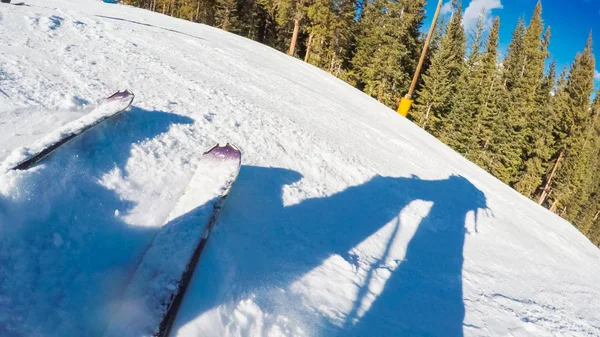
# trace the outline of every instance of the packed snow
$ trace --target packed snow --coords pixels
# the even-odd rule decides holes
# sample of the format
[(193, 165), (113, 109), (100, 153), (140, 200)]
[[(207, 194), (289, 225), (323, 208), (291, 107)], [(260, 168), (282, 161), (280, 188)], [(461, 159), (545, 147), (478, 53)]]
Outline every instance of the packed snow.
[(127, 310), (126, 286), (197, 170), (202, 153), (216, 142), (232, 142), (242, 149), (244, 156), (241, 170), (197, 268), (174, 326), (174, 336), (600, 336), (600, 251), (570, 224), (515, 192), (405, 119), (349, 85), (312, 66), (263, 45), (220, 30), (131, 7), (90, 0), (28, 0), (25, 6), (0, 5), (0, 161), (89, 112), (92, 103), (124, 87), (137, 94), (130, 110), (71, 141), (29, 171), (10, 171), (0, 177), (0, 336), (103, 336), (112, 323), (136, 312)]

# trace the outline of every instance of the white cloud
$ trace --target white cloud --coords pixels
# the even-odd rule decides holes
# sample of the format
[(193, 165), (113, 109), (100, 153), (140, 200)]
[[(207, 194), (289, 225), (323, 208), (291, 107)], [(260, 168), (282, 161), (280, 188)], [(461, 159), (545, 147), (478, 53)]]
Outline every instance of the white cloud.
[(440, 15), (444, 16), (452, 13), (452, 6), (451, 1), (447, 1), (449, 2), (444, 3), (440, 11)]
[(492, 10), (497, 9), (502, 9), (503, 7), (501, 0), (472, 0), (465, 10), (463, 17), (463, 25), (466, 30), (471, 30), (476, 26), (478, 18), (483, 10), (484, 14), (484, 22), (486, 23), (486, 27), (490, 27), (492, 23), (492, 19), (491, 14)]
[(596, 81), (600, 81), (600, 73), (597, 69), (596, 71), (595, 69), (594, 78)]

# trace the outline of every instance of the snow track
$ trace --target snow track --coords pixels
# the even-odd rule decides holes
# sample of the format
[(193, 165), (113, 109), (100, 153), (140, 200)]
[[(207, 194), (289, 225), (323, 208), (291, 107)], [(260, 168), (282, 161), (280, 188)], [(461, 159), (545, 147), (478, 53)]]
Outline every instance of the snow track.
[(143, 10), (91, 0), (27, 0), (28, 6), (0, 6), (0, 159), (89, 112), (89, 104), (120, 88), (132, 88), (137, 97), (130, 111), (81, 136), (32, 170), (0, 175), (0, 336), (100, 336), (120, 304), (125, 283), (189, 182), (203, 150), (218, 141), (229, 141), (244, 149), (244, 163), (183, 302), (173, 336), (414, 336), (600, 336), (600, 252), (569, 224), (513, 191), (386, 107), (325, 72), (259, 44), (219, 30)]

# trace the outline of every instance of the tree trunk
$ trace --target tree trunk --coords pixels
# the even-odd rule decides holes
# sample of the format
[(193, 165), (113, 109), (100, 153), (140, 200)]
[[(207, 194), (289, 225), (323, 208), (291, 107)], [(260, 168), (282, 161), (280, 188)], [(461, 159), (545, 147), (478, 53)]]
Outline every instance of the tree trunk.
[(341, 63), (338, 63), (338, 64), (334, 73), (334, 76), (339, 77), (341, 72)]
[[(488, 146), (491, 139), (489, 138), (488, 138), (481, 149), (482, 151), (481, 153), (480, 151), (478, 158), (479, 160), (483, 160), (485, 159), (484, 156), (486, 155)], [(489, 167), (491, 167), (491, 161), (489, 164)]]
[(559, 212), (559, 216), (564, 218), (564, 214), (565, 215), (567, 211), (567, 207), (564, 207), (560, 213)]
[(484, 104), (486, 110), (487, 109), (489, 101), (493, 87), (493, 86), (495, 82), (496, 77), (494, 76), (490, 85), (490, 87), (488, 91), (488, 94), (486, 98), (485, 105)]
[(597, 211), (593, 219), (594, 222), (597, 220), (600, 215), (600, 210), (598, 211)]
[(333, 55), (330, 63), (329, 70), (327, 70), (331, 73), (332, 73), (335, 66), (336, 58), (335, 52), (334, 55)]
[(424, 118), (424, 120), (421, 126), (424, 130), (428, 119), (432, 106), (432, 104), (429, 104), (427, 108), (426, 114)]
[(538, 204), (542, 205), (547, 197), (548, 195), (553, 178), (564, 156), (564, 150), (561, 150), (561, 151), (557, 160), (548, 179), (540, 197), (538, 201)]
[(269, 26), (270, 20), (268, 16), (263, 20), (259, 20), (259, 25), (257, 29), (257, 33), (256, 41), (264, 44), (266, 39), (267, 31)]
[(524, 61), (521, 72), (521, 77), (523, 77), (525, 72), (525, 66), (527, 61), (527, 57), (525, 55)]
[(556, 213), (556, 209), (558, 205), (559, 199), (558, 197), (553, 203), (550, 209), (551, 212)]
[(299, 19), (295, 19), (294, 22), (294, 28), (292, 38), (289, 49), (287, 54), (290, 56), (293, 56), (295, 52), (296, 43), (299, 31), (300, 21)]
[(313, 37), (313, 34), (310, 34), (309, 39), (307, 45), (306, 56), (305, 54), (304, 62), (309, 62), (311, 46), (312, 41)]
[[(341, 72), (342, 61), (336, 63), (335, 69), (334, 76), (339, 77), (339, 76)], [(338, 54), (338, 52), (334, 52), (333, 56), (334, 60)], [(339, 53), (342, 53), (343, 51), (344, 50), (340, 50)]]

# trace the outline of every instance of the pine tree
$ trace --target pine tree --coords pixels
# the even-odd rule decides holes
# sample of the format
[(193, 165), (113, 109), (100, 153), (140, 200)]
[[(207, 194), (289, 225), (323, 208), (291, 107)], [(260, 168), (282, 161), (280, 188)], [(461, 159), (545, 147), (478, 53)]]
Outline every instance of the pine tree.
[[(522, 60), (520, 63), (522, 67), (518, 77), (514, 81), (516, 85), (511, 90), (516, 109), (521, 110), (523, 115), (527, 117), (532, 113), (535, 99), (535, 93), (541, 82), (544, 66), (544, 62), (547, 56), (546, 47), (542, 42), (541, 36), (543, 32), (543, 24), (541, 16), (542, 11), (541, 2), (538, 2), (531, 20), (527, 28), (523, 41), (523, 47)], [(549, 44), (549, 34), (546, 38)]]
[(517, 180), (515, 188), (524, 195), (531, 195), (537, 187), (539, 174), (543, 172), (540, 155), (544, 157), (545, 143), (540, 136), (541, 127), (539, 123), (544, 121), (548, 116), (539, 115), (540, 111), (536, 109), (536, 93), (542, 85), (542, 79), (544, 68), (544, 63), (547, 56), (547, 45), (549, 41), (550, 33), (548, 29), (543, 44), (541, 38), (543, 30), (543, 24), (541, 16), (542, 9), (541, 2), (538, 1), (531, 20), (523, 40), (522, 69), (509, 94), (511, 104), (507, 113), (510, 117), (514, 137), (509, 140), (511, 146), (520, 147), (521, 161), (517, 169), (522, 172), (513, 178)]
[[(181, 2), (180, 15), (179, 17), (187, 19), (191, 21), (200, 22), (209, 25), (215, 25), (216, 0), (186, 0)], [(170, 1), (172, 2), (174, 7), (175, 2), (171, 0), (162, 0), (163, 2)]]
[[(554, 98), (552, 95), (556, 79), (556, 67), (555, 62), (552, 62), (548, 72), (543, 78), (536, 91), (533, 105), (534, 111), (527, 119), (527, 123), (526, 142), (528, 146), (524, 150), (524, 164), (518, 180), (515, 185), (515, 189), (527, 197), (532, 197), (536, 191), (540, 188), (545, 173), (551, 165), (551, 157), (556, 151), (552, 134), (557, 119), (552, 108), (552, 102)], [(544, 36), (542, 51), (546, 58), (549, 56), (548, 49), (550, 38), (550, 27), (548, 27)]]
[[(559, 117), (555, 131), (558, 136), (559, 154), (555, 164), (555, 179), (551, 173), (547, 180), (547, 184), (551, 192), (548, 198), (551, 204), (551, 209), (569, 217), (578, 213), (580, 205), (576, 194), (582, 186), (589, 163), (591, 152), (586, 150), (587, 143), (586, 139), (591, 119), (590, 98), (594, 85), (595, 60), (592, 50), (591, 33), (584, 51), (576, 57), (561, 95), (556, 98), (557, 102)], [(540, 202), (544, 202), (542, 197)]]
[(564, 158), (564, 140), (567, 136), (562, 117), (564, 112), (569, 108), (568, 94), (566, 91), (568, 81), (569, 69), (565, 65), (556, 83), (556, 90), (550, 108), (555, 119), (553, 125), (552, 135), (553, 141), (552, 155), (549, 163), (550, 168), (543, 177), (543, 184), (537, 193), (536, 198), (539, 204), (543, 205), (551, 191), (556, 173)]
[[(257, 41), (270, 46), (283, 52), (287, 47), (285, 39), (280, 36), (283, 35), (287, 35), (288, 31), (284, 28), (284, 34), (279, 34), (279, 31), (283, 29), (278, 25), (277, 14), (277, 8), (276, 3), (272, 0), (258, 0), (256, 2), (258, 27), (257, 30)], [(248, 19), (251, 23), (253, 18)]]
[(264, 29), (267, 24), (267, 13), (260, 1), (250, 0), (237, 0), (237, 4), (235, 13), (236, 15), (237, 26), (235, 32), (243, 36), (260, 42), (264, 42)]
[[(592, 220), (592, 224), (590, 230), (587, 235), (594, 244), (600, 247), (600, 227), (599, 223), (598, 218), (597, 216), (594, 216)], [(600, 214), (596, 213), (596, 215), (600, 215)]]
[(307, 28), (309, 36), (305, 58), (305, 62), (309, 62), (322, 68), (326, 68), (333, 53), (331, 46), (333, 38), (335, 21), (335, 17), (332, 0), (315, 0), (307, 9), (307, 16), (310, 22)]
[(353, 30), (355, 22), (354, 18), (356, 10), (354, 0), (315, 0), (307, 9), (309, 21), (307, 29), (309, 36), (305, 57), (305, 61), (320, 67), (338, 76), (342, 70), (343, 67), (347, 66), (350, 49)]
[(498, 119), (492, 138), (492, 143), (495, 147), (491, 153), (492, 157), (489, 169), (494, 175), (504, 182), (512, 185), (518, 180), (520, 173), (523, 169), (525, 155), (529, 149), (528, 136), (533, 132), (528, 129), (529, 125), (528, 121), (535, 112), (535, 100), (537, 88), (541, 85), (544, 66), (545, 54), (543, 50), (541, 35), (543, 31), (543, 25), (541, 17), (541, 4), (538, 2), (528, 28), (524, 27), (523, 20), (519, 20), (514, 32), (507, 56), (503, 63), (505, 67), (503, 74), (504, 82), (503, 102), (504, 106)]
[(594, 236), (594, 228), (598, 227), (598, 234), (600, 234), (600, 224), (598, 221), (600, 217), (600, 92), (597, 91), (595, 100), (592, 106), (592, 121), (587, 138), (591, 158), (589, 167), (587, 173), (585, 184), (580, 192), (588, 198), (582, 205), (580, 212), (574, 222), (580, 230), (590, 238), (600, 240), (600, 236)]
[(288, 55), (295, 55), (296, 46), (301, 22), (305, 17), (309, 0), (275, 0), (278, 6), (277, 21), (280, 26), (286, 26), (290, 21), (293, 22), (293, 29), (288, 51)]
[(600, 214), (600, 199), (598, 193), (600, 193), (600, 104), (600, 100), (597, 95), (592, 106), (591, 116), (591, 122), (588, 128), (584, 143), (583, 151), (584, 151), (583, 157), (588, 158), (588, 162), (585, 171), (581, 186), (574, 196), (573, 201), (577, 205), (571, 208), (570, 217), (574, 224), (579, 228), (581, 232), (589, 236), (595, 222)]
[(423, 77), (423, 88), (417, 92), (417, 97), (415, 106), (413, 110), (415, 121), (421, 126), (432, 132), (435, 136), (441, 128), (452, 108), (453, 98), (457, 89), (456, 84), (464, 69), (464, 62), (466, 39), (465, 33), (462, 24), (462, 9), (457, 0), (453, 0), (453, 6), (454, 10), (453, 15), (446, 28), (446, 31), (441, 43), (440, 49), (433, 58), (431, 66)]
[(387, 105), (395, 107), (399, 98), (407, 91), (413, 74), (420, 49), (419, 34), (419, 28), (423, 20), (424, 0), (400, 0), (396, 1), (384, 0), (376, 0), (365, 3), (359, 26), (359, 33), (357, 37), (357, 51), (352, 61), (353, 69), (359, 79), (359, 86), (368, 94), (376, 98)]
[(563, 216), (574, 223), (583, 231), (583, 224), (578, 222), (578, 217), (582, 211), (588, 211), (582, 208), (588, 201), (594, 187), (592, 186), (596, 159), (598, 155), (594, 134), (596, 116), (591, 115), (589, 118), (589, 123), (585, 129), (585, 136), (582, 135), (582, 142), (577, 154), (576, 161), (572, 167), (571, 178), (571, 187), (573, 192), (560, 204), (563, 208), (561, 211)]
[(474, 127), (476, 123), (481, 105), (480, 101), (482, 89), (481, 85), (482, 61), (483, 54), (482, 49), (484, 41), (485, 19), (483, 11), (479, 17), (475, 30), (472, 34), (471, 41), (469, 48), (470, 52), (467, 58), (464, 70), (460, 76), (456, 88), (456, 94), (453, 99), (453, 106), (439, 132), (439, 139), (446, 143), (460, 153), (466, 155), (477, 140)]
[[(421, 70), (421, 74), (426, 74), (431, 66), (433, 58), (436, 55), (440, 48), (442, 39), (444, 35), (445, 29), (447, 24), (446, 20), (447, 19), (443, 16), (438, 19), (438, 23), (437, 23), (432, 35), (428, 49), (426, 54), (424, 60)], [(423, 76), (419, 76), (416, 86), (416, 92), (422, 90), (423, 86)], [(425, 41), (428, 33), (423, 31), (421, 34), (420, 41)], [(413, 115), (409, 113), (408, 118), (414, 121)]]
[[(266, 20), (264, 30), (263, 42), (281, 51), (286, 51), (290, 55), (295, 55), (297, 42), (300, 31), (300, 25), (306, 14), (307, 5), (309, 0), (258, 0), (260, 4), (268, 14)], [(270, 31), (270, 36), (267, 36), (267, 31)]]
[(481, 88), (479, 100), (479, 112), (475, 118), (475, 132), (476, 142), (467, 154), (467, 157), (483, 168), (489, 168), (491, 162), (490, 149), (494, 146), (490, 144), (492, 140), (500, 111), (500, 106), (503, 101), (500, 94), (503, 92), (502, 87), (501, 75), (498, 66), (498, 44), (499, 37), (500, 19), (496, 17), (486, 43), (486, 50), (483, 55), (480, 78)]
[(222, 29), (226, 31), (234, 31), (238, 28), (237, 23), (237, 0), (215, 0), (215, 26)]
[(332, 45), (333, 52), (333, 56), (329, 65), (329, 71), (336, 76), (340, 76), (342, 72), (350, 67), (354, 37), (357, 25), (355, 20), (357, 5), (356, 0), (334, 0), (334, 8), (336, 16)]
[(503, 88), (509, 92), (517, 82), (523, 67), (522, 61), (524, 60), (524, 40), (526, 32), (526, 28), (524, 18), (520, 18), (517, 23), (516, 27), (512, 34), (512, 38), (508, 48), (508, 51), (506, 57), (502, 62), (503, 70)]
[[(543, 25), (541, 17), (541, 3), (538, 1), (531, 20), (523, 38), (521, 58), (518, 63), (521, 68), (517, 73), (518, 77), (510, 79), (513, 84), (508, 90), (510, 102), (506, 115), (506, 119), (510, 137), (506, 139), (508, 147), (514, 149), (514, 157), (509, 161), (504, 169), (510, 173), (507, 179), (508, 184), (514, 182), (523, 168), (523, 164), (527, 157), (527, 152), (533, 158), (536, 154), (536, 150), (543, 151), (543, 149), (536, 149), (536, 137), (535, 130), (538, 125), (530, 122), (541, 118), (535, 118), (536, 111), (535, 106), (536, 91), (542, 84), (542, 77), (546, 55), (540, 38), (543, 30)], [(531, 194), (537, 186), (532, 187), (533, 183), (521, 175), (524, 180), (518, 187), (522, 188), (521, 193)], [(534, 175), (540, 167), (537, 163), (532, 162), (525, 170), (525, 175)], [(527, 172), (528, 167), (533, 172)]]

